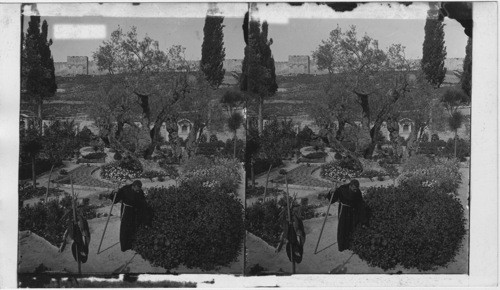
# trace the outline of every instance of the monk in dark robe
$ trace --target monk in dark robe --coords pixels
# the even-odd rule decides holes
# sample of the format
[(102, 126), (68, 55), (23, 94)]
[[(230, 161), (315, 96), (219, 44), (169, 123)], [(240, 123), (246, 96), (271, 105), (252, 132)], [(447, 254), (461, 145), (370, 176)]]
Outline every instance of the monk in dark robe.
[[(366, 209), (359, 186), (359, 181), (354, 179), (349, 184), (345, 184), (337, 188), (333, 193), (332, 204), (338, 201), (339, 202), (338, 213), (338, 218), (337, 239), (339, 252), (350, 248), (351, 237), (354, 230), (359, 223), (366, 225), (367, 221)], [(332, 190), (327, 195), (328, 200), (331, 198)]]
[[(142, 185), (141, 181), (137, 180), (132, 183), (133, 184), (123, 186), (116, 194), (115, 203), (122, 202), (121, 211), (120, 239), (121, 249), (122, 252), (132, 249), (136, 236), (137, 227), (141, 224), (149, 225), (152, 217), (151, 211), (147, 205), (144, 193), (141, 189)], [(114, 196), (114, 192), (112, 192), (109, 197), (112, 200)]]

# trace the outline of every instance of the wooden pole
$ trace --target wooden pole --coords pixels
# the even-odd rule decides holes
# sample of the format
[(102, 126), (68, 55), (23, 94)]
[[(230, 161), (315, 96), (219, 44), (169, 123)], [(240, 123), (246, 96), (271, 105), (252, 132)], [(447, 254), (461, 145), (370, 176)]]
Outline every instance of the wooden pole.
[[(288, 185), (287, 176), (285, 173), (286, 191), (286, 199), (287, 205), (288, 223), (288, 227), (293, 226), (291, 218), (290, 206), (289, 199), (289, 194)], [(290, 248), (291, 252), (292, 268), (292, 274), (295, 274), (295, 263), (293, 253), (293, 247)], [(288, 242), (291, 244), (291, 241)]]
[(266, 198), (268, 184), (270, 172), (271, 168), (272, 168), (272, 164), (271, 163), (267, 174), (267, 175), (265, 187), (264, 192), (264, 202)]
[[(334, 193), (333, 195), (333, 192), (330, 198), (329, 203), (324, 220), (318, 239), (314, 252), (314, 254), (317, 254), (317, 251), (319, 244), (327, 219), (329, 213), (329, 209), (330, 209)], [(335, 190), (337, 187), (337, 183), (335, 183)]]
[[(107, 229), (108, 224), (110, 219), (113, 207), (115, 203), (116, 197), (118, 190), (116, 190), (114, 195), (112, 204), (109, 212), (105, 226), (100, 242), (98, 249), (97, 254), (100, 254), (100, 248), (101, 248), (105, 233)], [(119, 183), (118, 187), (118, 189), (120, 185)]]
[(47, 185), (46, 193), (45, 198), (45, 203), (49, 202), (48, 201), (48, 197), (50, 184), (51, 175), (53, 171), (54, 165), (52, 165), (48, 180)]
[[(77, 197), (74, 192), (73, 183), (71, 175), (70, 176), (71, 187), (72, 193), (72, 198), (73, 218), (73, 228), (75, 225), (78, 226), (78, 224), (76, 212), (76, 205), (77, 201), (76, 198)], [(76, 255), (78, 266), (78, 273), (81, 274), (81, 262), (79, 258), (79, 252), (78, 245), (79, 244), (75, 243), (76, 247)], [(75, 235), (76, 233), (74, 232), (73, 234)]]

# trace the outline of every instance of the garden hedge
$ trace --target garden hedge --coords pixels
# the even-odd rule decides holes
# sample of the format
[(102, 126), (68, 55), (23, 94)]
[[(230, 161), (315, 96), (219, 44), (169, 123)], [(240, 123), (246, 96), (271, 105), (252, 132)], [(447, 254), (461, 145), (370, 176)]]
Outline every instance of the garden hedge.
[(147, 202), (154, 212), (152, 224), (150, 228), (139, 228), (137, 235), (137, 241), (133, 249), (143, 257), (156, 266), (160, 266), (168, 270), (173, 269), (182, 264), (190, 268), (196, 267), (206, 271), (213, 270), (236, 261), (242, 250), (242, 244), (245, 236), (243, 216), (243, 205), (235, 197), (213, 189), (192, 184), (186, 183), (176, 187), (160, 187), (150, 188), (146, 197)]
[(379, 267), (385, 270), (392, 269), (399, 265), (405, 268), (415, 268), (421, 271), (434, 270), (439, 267), (444, 267), (453, 260), (459, 250), (466, 231), (465, 226), (464, 210), (459, 200), (450, 195), (438, 190), (415, 186), (409, 187), (380, 187), (370, 187), (364, 199), (370, 211), (370, 225), (366, 228), (357, 228), (353, 234), (351, 250), (371, 266)]

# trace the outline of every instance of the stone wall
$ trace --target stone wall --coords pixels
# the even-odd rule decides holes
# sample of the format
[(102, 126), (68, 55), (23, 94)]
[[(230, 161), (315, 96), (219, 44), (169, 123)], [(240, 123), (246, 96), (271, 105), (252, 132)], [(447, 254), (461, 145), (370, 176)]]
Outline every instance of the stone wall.
[[(281, 62), (275, 61), (276, 75), (316, 74), (325, 74), (329, 72), (326, 70), (319, 70), (317, 65), (311, 57), (306, 55), (290, 55), (288, 61)], [(66, 76), (80, 74), (100, 75), (105, 73), (98, 70), (96, 63), (88, 60), (88, 57), (84, 56), (67, 56), (67, 62), (61, 62), (55, 63), (56, 76)], [(228, 72), (241, 72), (242, 68), (242, 59), (226, 59), (223, 64), (224, 69)], [(463, 58), (451, 58), (445, 60), (445, 67), (450, 71), (462, 71), (463, 63)], [(191, 70), (197, 70), (199, 67), (199, 61), (188, 61)], [(418, 63), (419, 59), (414, 61)]]

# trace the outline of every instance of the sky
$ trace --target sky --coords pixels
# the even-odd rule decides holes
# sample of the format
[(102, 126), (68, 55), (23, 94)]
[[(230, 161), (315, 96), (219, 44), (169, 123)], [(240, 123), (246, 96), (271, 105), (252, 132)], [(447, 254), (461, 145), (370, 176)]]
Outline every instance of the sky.
[[(191, 60), (200, 60), (202, 47), (204, 18), (209, 7), (207, 3), (174, 4), (170, 3), (143, 4), (139, 5), (106, 3), (102, 5), (91, 3), (83, 4), (38, 4), (36, 8), (49, 25), (49, 37), (53, 39), (52, 52), (55, 62), (64, 62), (68, 56), (88, 56), (91, 61), (92, 52), (96, 50), (102, 42), (108, 39), (111, 32), (120, 26), (125, 32), (135, 25), (140, 37), (147, 35), (158, 41), (161, 49), (166, 50), (172, 45), (183, 45), (186, 49), (186, 59)], [(365, 34), (379, 41), (380, 47), (385, 48), (392, 44), (401, 44), (406, 47), (406, 56), (410, 59), (421, 59), (425, 20), (427, 16), (428, 3), (420, 2), (407, 6), (396, 4), (391, 5), (376, 3), (362, 5), (351, 12), (337, 13), (325, 6), (308, 3), (302, 6), (291, 7), (283, 3), (275, 4), (258, 4), (256, 17), (269, 22), (269, 37), (273, 39), (272, 51), (276, 61), (286, 61), (289, 55), (310, 55), (338, 24), (344, 31), (352, 25), (356, 25), (359, 37)], [(241, 28), (244, 14), (249, 7), (244, 3), (217, 3), (218, 13), (224, 15), (224, 40), (227, 59), (243, 59), (244, 43)], [(464, 58), (467, 39), (459, 22), (445, 18), (445, 42), (448, 58)], [(25, 29), (30, 18), (25, 17)], [(24, 15), (30, 15), (29, 7)]]

